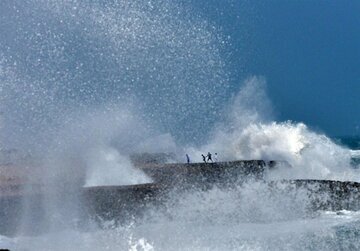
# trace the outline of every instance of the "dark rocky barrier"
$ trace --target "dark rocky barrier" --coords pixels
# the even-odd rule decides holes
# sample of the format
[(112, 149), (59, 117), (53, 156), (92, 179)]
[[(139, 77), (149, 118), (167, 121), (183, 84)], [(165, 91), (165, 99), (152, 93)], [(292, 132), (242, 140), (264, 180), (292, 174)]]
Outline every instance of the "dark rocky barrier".
[(286, 184), (287, 189), (294, 190), (304, 189), (307, 193), (308, 197), (311, 202), (312, 210), (325, 210), (334, 211), (345, 210), (356, 211), (360, 210), (360, 183), (354, 182), (347, 182), (327, 180), (305, 180), (298, 179), (300, 180), (293, 180), (273, 181), (268, 184), (272, 188), (276, 187), (277, 184)]
[[(267, 182), (262, 179), (266, 172), (280, 165), (289, 166), (283, 162), (267, 162), (260, 160), (243, 161), (211, 163), (177, 164), (150, 164), (139, 167), (154, 180), (155, 183), (125, 186), (104, 186), (84, 188), (64, 185), (56, 196), (59, 209), (69, 201), (77, 200), (82, 219), (78, 219), (80, 226), (86, 226), (89, 220), (100, 223), (110, 220), (120, 224), (129, 220), (138, 219), (145, 215), (148, 209), (161, 209), (169, 198), (173, 200), (177, 193), (188, 193), (196, 189), (206, 190), (214, 186), (220, 186), (226, 189), (235, 185), (240, 190), (243, 182), (252, 182), (256, 180), (264, 183), (272, 193), (286, 196), (292, 191), (305, 190), (308, 198), (311, 202), (309, 210), (313, 211), (322, 210), (360, 210), (360, 183), (322, 180), (288, 180)], [(0, 187), (0, 235), (13, 235), (21, 230), (31, 234), (35, 234), (41, 231), (46, 231), (48, 222), (44, 219), (47, 212), (45, 208), (46, 203), (45, 199), (51, 197), (51, 194), (44, 194), (45, 189), (40, 186), (23, 186)], [(24, 228), (23, 219), (24, 211), (35, 225)]]
[[(100, 226), (104, 221), (112, 221), (116, 224), (120, 224), (142, 218), (146, 214), (148, 209), (157, 210), (161, 210), (169, 197), (181, 193), (193, 192), (193, 189), (208, 189), (209, 187), (201, 186), (195, 187), (186, 185), (182, 186), (173, 186), (164, 183), (162, 184), (147, 184), (128, 186), (105, 186), (84, 188), (78, 198), (81, 203), (81, 225), (87, 226), (87, 221), (98, 222)], [(326, 210), (334, 211), (345, 210), (360, 210), (360, 183), (322, 180), (284, 180), (280, 181), (263, 182), (269, 187), (271, 194), (278, 194), (287, 196), (293, 192), (301, 189), (306, 191), (307, 197), (306, 203), (310, 201), (309, 211)], [(44, 219), (45, 212), (43, 207), (44, 203), (44, 196), (40, 194), (31, 196), (7, 196), (0, 199), (1, 206), (0, 211), (0, 235), (15, 235), (20, 229), (23, 232), (31, 235), (46, 231), (47, 223)], [(24, 207), (28, 210), (27, 214), (32, 218), (32, 222), (35, 222), (35, 226), (27, 226), (24, 230), (22, 219)], [(220, 183), (215, 185), (225, 185)], [(63, 199), (67, 199), (66, 194)]]
[[(97, 217), (101, 220), (113, 220), (121, 222), (141, 216), (144, 211), (149, 208), (160, 207), (168, 198), (169, 192), (174, 192), (174, 187), (167, 184), (145, 184), (141, 185), (113, 187), (99, 187), (85, 188), (84, 195), (88, 204), (87, 208), (92, 217)], [(295, 196), (297, 191), (301, 190), (306, 192), (306, 201), (303, 203), (309, 203), (308, 207), (309, 213), (320, 210), (336, 211), (343, 210), (355, 211), (360, 210), (360, 183), (323, 180), (281, 180), (277, 181), (263, 182), (271, 190), (270, 194), (279, 194), (285, 196)], [(208, 189), (203, 186), (192, 186), (183, 185), (175, 187), (177, 193), (171, 193), (171, 196), (178, 194), (195, 191), (193, 189)], [(221, 182), (214, 185), (224, 185)], [(241, 189), (241, 183), (238, 188)], [(232, 186), (232, 184), (227, 185)]]
[(82, 197), (84, 202), (85, 209), (89, 218), (99, 222), (103, 221), (112, 220), (119, 222), (124, 222), (128, 219), (141, 216), (146, 209), (152, 207), (156, 207), (162, 204), (170, 187), (163, 184), (147, 184), (124, 186), (111, 186), (89, 187), (83, 189)]

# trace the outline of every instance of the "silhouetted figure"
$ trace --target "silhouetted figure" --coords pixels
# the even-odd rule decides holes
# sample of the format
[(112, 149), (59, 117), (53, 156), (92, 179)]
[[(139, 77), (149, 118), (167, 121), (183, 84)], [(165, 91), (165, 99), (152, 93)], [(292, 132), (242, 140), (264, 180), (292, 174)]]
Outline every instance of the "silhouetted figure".
[(206, 162), (206, 158), (202, 153), (202, 157), (205, 164)]
[(189, 164), (190, 162), (190, 158), (188, 154), (186, 154), (187, 163)]
[(216, 152), (214, 155), (214, 161), (217, 162), (218, 160), (218, 156)]
[(209, 152), (208, 151), (207, 158), (208, 163), (209, 161), (213, 162), (212, 158), (212, 154)]

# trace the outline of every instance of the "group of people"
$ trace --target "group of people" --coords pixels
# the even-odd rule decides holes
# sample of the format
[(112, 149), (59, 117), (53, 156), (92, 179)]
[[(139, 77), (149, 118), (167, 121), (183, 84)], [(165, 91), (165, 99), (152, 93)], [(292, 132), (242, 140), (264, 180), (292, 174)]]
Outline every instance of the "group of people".
[[(206, 156), (203, 154), (201, 154), (202, 158), (204, 163), (211, 163), (209, 162), (213, 163), (218, 161), (218, 156), (216, 152), (214, 155), (214, 160), (212, 159), (212, 155), (209, 151), (208, 154)], [(187, 162), (189, 165), (190, 161), (191, 163), (189, 155), (187, 153), (186, 156)]]

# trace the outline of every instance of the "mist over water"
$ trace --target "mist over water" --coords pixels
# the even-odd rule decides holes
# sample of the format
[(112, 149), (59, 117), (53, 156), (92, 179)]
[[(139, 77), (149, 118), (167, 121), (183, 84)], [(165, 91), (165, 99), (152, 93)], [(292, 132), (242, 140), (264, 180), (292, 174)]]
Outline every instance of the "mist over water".
[(16, 125), (21, 128), (15, 131), (9, 129), (5, 135), (13, 142), (19, 136), (21, 144), (32, 135), (34, 140), (49, 140), (48, 132), (44, 135), (38, 131), (51, 128), (50, 133), (63, 124), (63, 114), (77, 110), (107, 104), (119, 106), (126, 98), (126, 104), (131, 104), (141, 109), (141, 116), (150, 120), (153, 125), (183, 140), (200, 140), (197, 136), (203, 127), (204, 123), (213, 121), (213, 114), (224, 100), (228, 84), (223, 62), (220, 55), (220, 39), (212, 26), (172, 3), (161, 1), (154, 5), (140, 1), (117, 1), (105, 4), (93, 2), (61, 1), (29, 1), (25, 4), (18, 2), (13, 5), (4, 3), (4, 14), (2, 18), (14, 28), (9, 37), (15, 37), (15, 41), (4, 38), (2, 42), (2, 68), (6, 69), (2, 91), (4, 126), (6, 131), (6, 120), (12, 119), (11, 127)]
[[(226, 96), (228, 83), (223, 61), (220, 55), (222, 40), (215, 27), (195, 15), (190, 15), (191, 9), (165, 1), (155, 3), (138, 1), (89, 2), (67, 1), (24, 1), (14, 2), (3, 1), (2, 6), (2, 29), (8, 35), (3, 37), (0, 44), (1, 104), (1, 148), (17, 148), (29, 153), (48, 165), (74, 166), (68, 161), (75, 161), (81, 170), (82, 157), (98, 148), (100, 156), (102, 148), (117, 151), (122, 155), (140, 151), (174, 151), (174, 141), (199, 143), (214, 120)], [(161, 135), (168, 135), (166, 141), (159, 144), (154, 139), (165, 138)], [(60, 167), (50, 171), (57, 172)]]
[[(163, 210), (150, 209), (141, 221), (119, 226), (105, 222), (110, 227), (83, 232), (74, 221), (82, 214), (77, 209), (78, 189), (83, 186), (146, 184), (152, 179), (133, 167), (129, 158), (132, 153), (147, 152), (175, 152), (177, 161), (185, 162), (184, 153), (189, 154), (193, 162), (201, 161), (201, 153), (219, 153), (219, 161), (246, 159), (282, 160), (289, 162), (293, 168), (280, 168), (267, 174), (267, 180), (307, 178), (359, 181), (359, 173), (350, 165), (351, 151), (336, 144), (326, 136), (310, 130), (305, 124), (291, 121), (277, 122), (266, 92), (266, 77), (251, 76), (245, 80), (240, 90), (232, 96), (226, 64), (221, 52), (227, 42), (217, 27), (192, 10), (190, 5), (176, 4), (171, 1), (113, 1), (105, 3), (94, 1), (1, 1), (0, 6), (0, 32), (7, 35), (0, 38), (0, 146), (4, 149), (15, 148), (30, 154), (42, 171), (29, 178), (42, 181), (48, 194), (44, 205), (49, 232), (35, 237), (19, 237), (0, 241), (13, 246), (13, 250), (25, 250), (29, 247), (38, 250), (279, 250), (293, 249), (304, 250), (326, 250), (346, 247), (351, 243), (358, 248), (359, 218), (358, 212), (345, 212), (341, 216), (331, 211), (308, 217), (309, 196), (307, 190), (294, 190), (290, 193), (284, 188), (283, 193), (275, 194), (262, 182), (251, 182), (225, 189), (215, 187), (207, 191), (195, 190), (188, 194), (173, 193)], [(65, 184), (74, 187), (74, 193), (66, 198), (57, 196)], [(24, 226), (32, 224), (24, 211)], [(354, 234), (349, 237), (342, 237), (348, 228)]]

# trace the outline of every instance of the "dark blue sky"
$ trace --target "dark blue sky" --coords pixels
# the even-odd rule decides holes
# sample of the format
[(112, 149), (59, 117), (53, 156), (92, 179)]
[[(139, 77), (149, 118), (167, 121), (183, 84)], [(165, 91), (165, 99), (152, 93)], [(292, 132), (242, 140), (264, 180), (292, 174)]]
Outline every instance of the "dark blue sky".
[(278, 120), (290, 120), (304, 122), (311, 127), (332, 136), (360, 134), (360, 68), (360, 1), (289, 1), (285, 0), (271, 1), (264, 1), (208, 0), (194, 3), (201, 13), (221, 27), (224, 37), (230, 36), (229, 44), (225, 52), (228, 59), (229, 68), (232, 75), (232, 84), (236, 90), (244, 77), (255, 74), (265, 76), (268, 83), (268, 93), (274, 105)]

